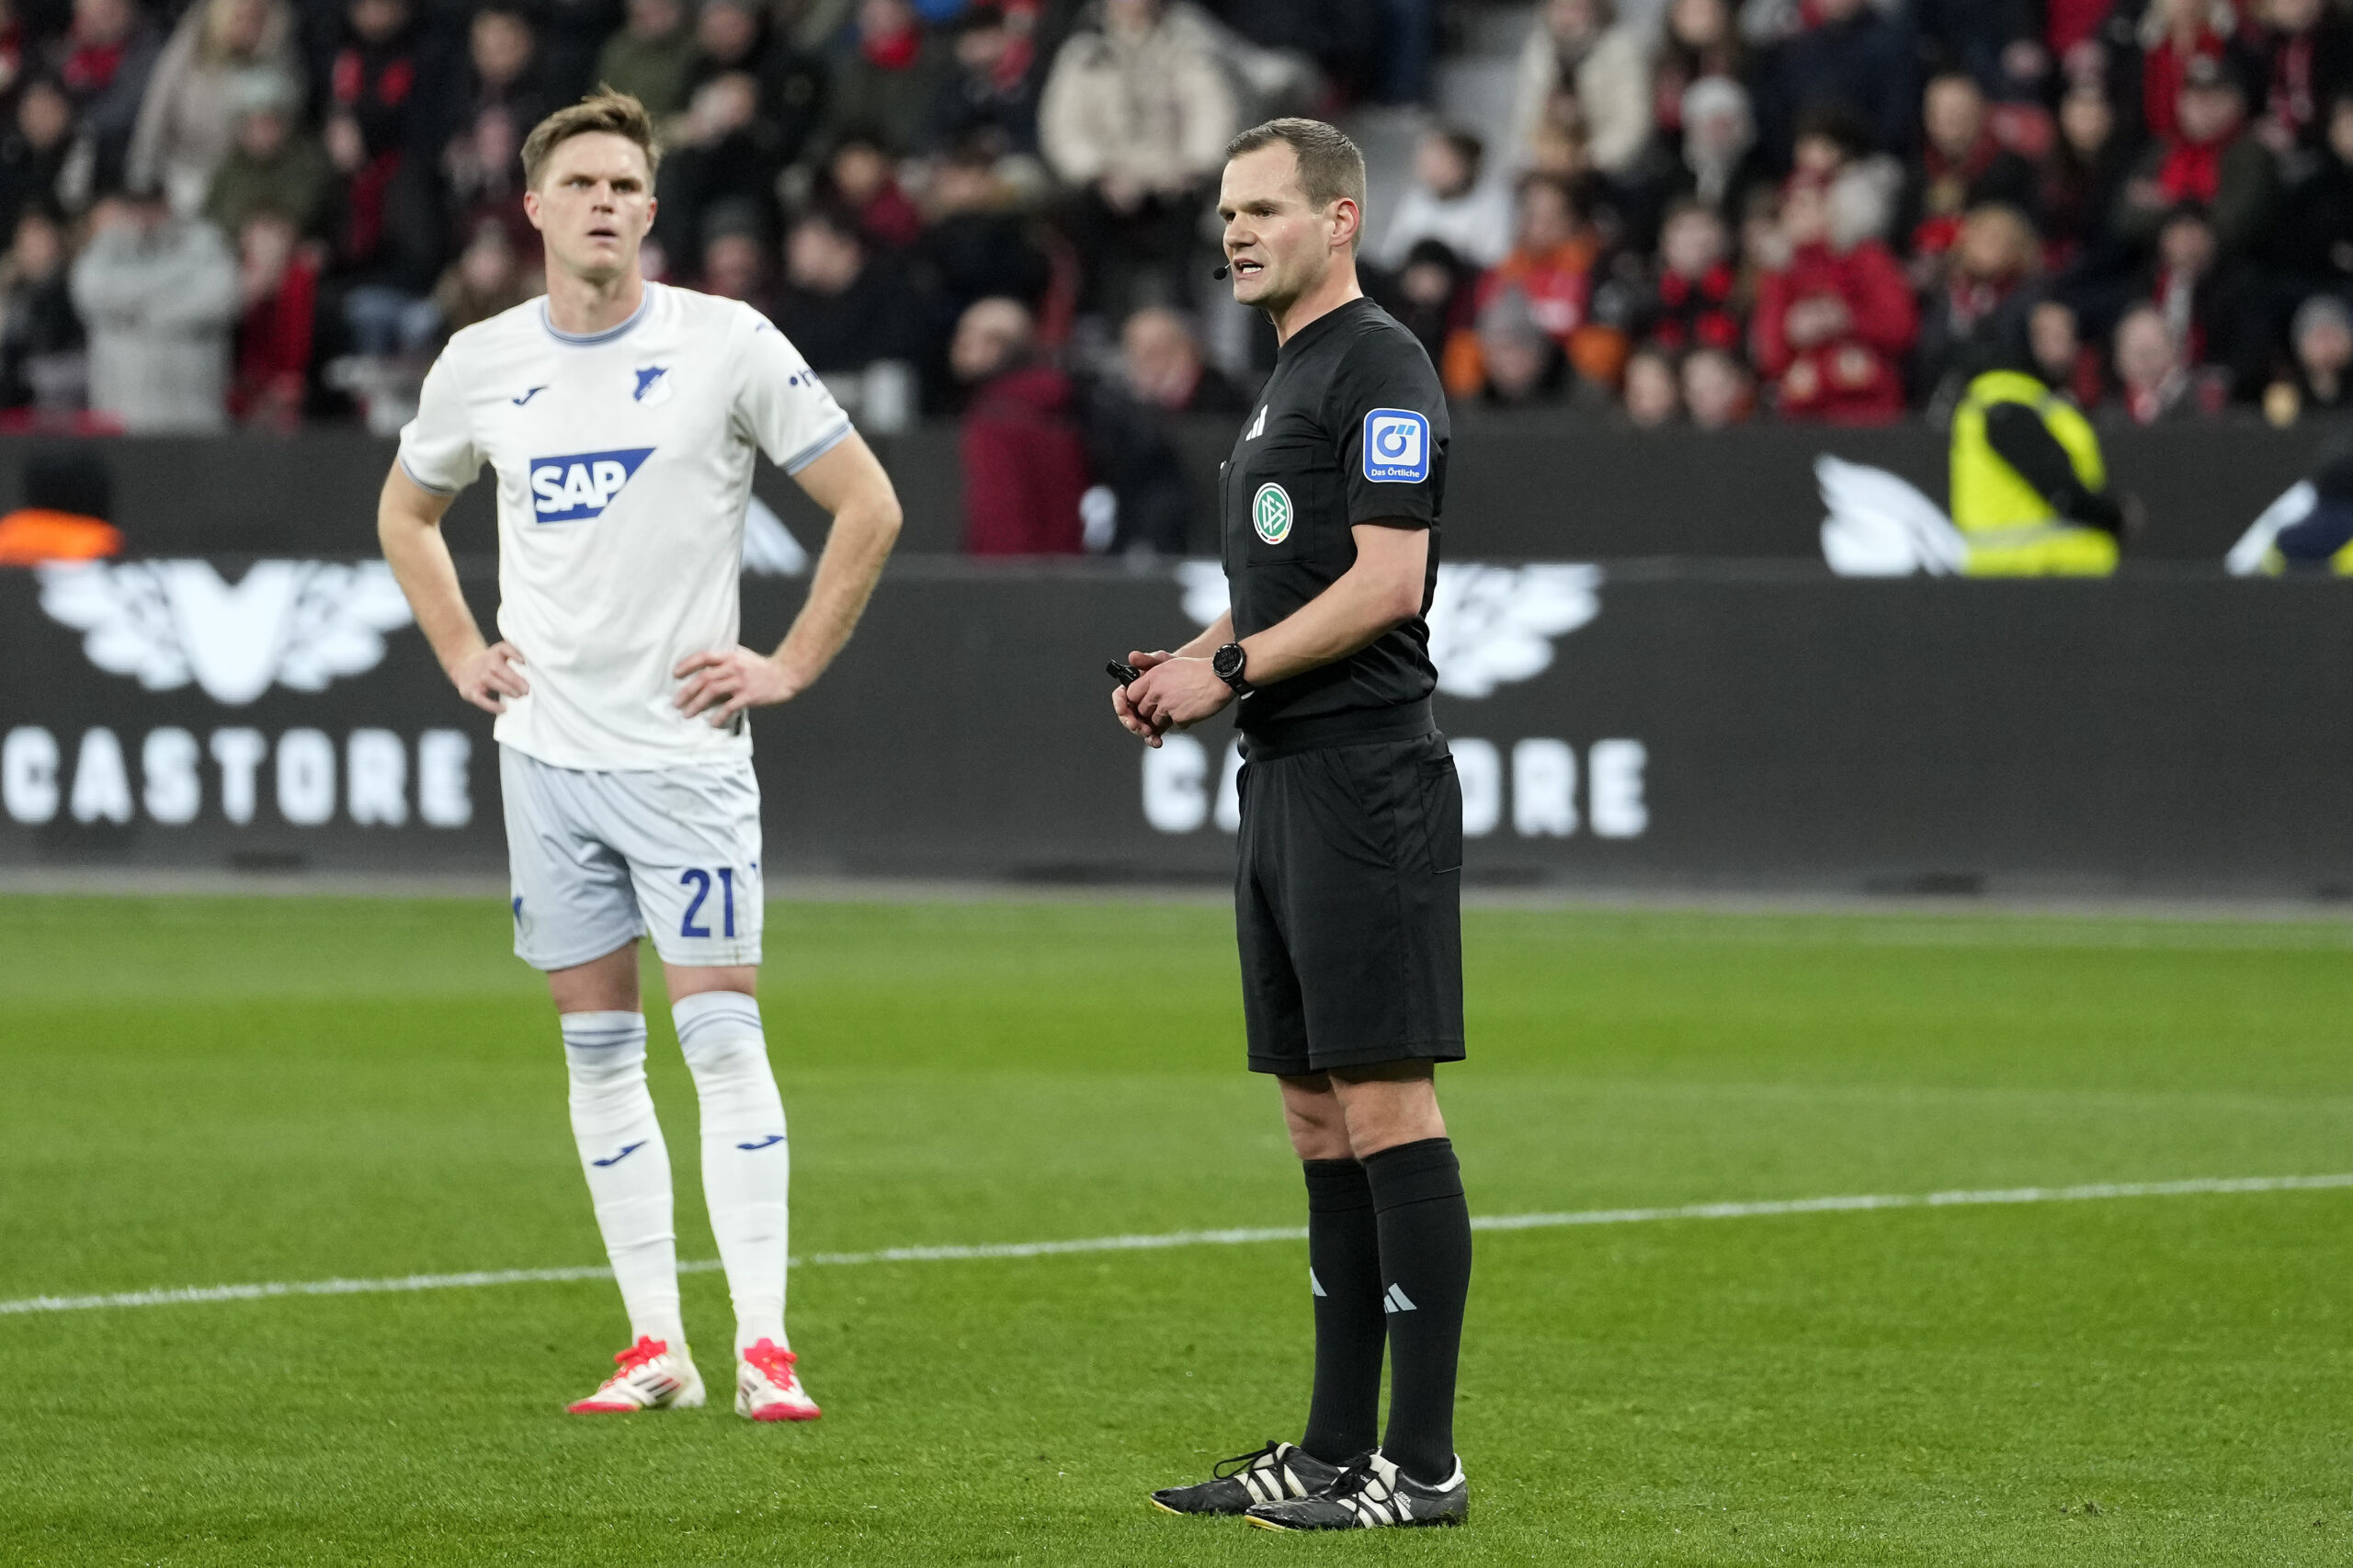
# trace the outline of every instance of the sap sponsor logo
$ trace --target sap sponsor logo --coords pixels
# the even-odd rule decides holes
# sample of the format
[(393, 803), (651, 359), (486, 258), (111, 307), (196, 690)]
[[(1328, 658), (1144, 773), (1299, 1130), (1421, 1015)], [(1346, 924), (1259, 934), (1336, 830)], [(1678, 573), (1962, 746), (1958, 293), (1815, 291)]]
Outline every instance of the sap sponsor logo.
[(232, 586), (204, 560), (166, 560), (117, 564), (98, 562), (51, 565), (39, 570), (41, 608), (54, 620), (85, 633), (84, 653), (101, 671), (134, 677), (148, 690), (174, 690), (193, 681), (223, 706), (244, 706), (276, 685), (304, 692), (323, 691), (334, 679), (371, 670), (385, 656), (384, 634), (411, 623), (411, 613), (389, 568), (382, 561), (351, 564), (300, 561), (260, 561)]
[(529, 465), (529, 481), (537, 522), (555, 523), (591, 519), (600, 516), (623, 489), (654, 449), (646, 448), (533, 459)]
[(1427, 418), (1418, 412), (1379, 407), (1367, 413), (1362, 427), (1362, 470), (1365, 480), (1380, 483), (1422, 483), (1430, 473), (1430, 429)]
[[(1589, 624), (1600, 613), (1601, 568), (1585, 563), (1545, 563), (1509, 567), (1472, 563), (1443, 563), (1439, 567), (1427, 620), (1439, 691), (1452, 697), (1484, 699), (1501, 686), (1525, 681), (1550, 666), (1554, 657), (1553, 640)], [(1205, 627), (1227, 610), (1230, 597), (1222, 568), (1215, 562), (1185, 562), (1177, 569), (1185, 613)]]
[(273, 738), (254, 728), (217, 728), (203, 741), (187, 728), (163, 727), (148, 731), (136, 745), (136, 771), (123, 738), (106, 726), (85, 729), (71, 747), (46, 727), (21, 724), (0, 737), (0, 807), (14, 823), (35, 827), (57, 821), (126, 825), (140, 818), (168, 828), (196, 822), (210, 801), (220, 819), (238, 827), (256, 822), (267, 786), (278, 820), (301, 827), (328, 826), (339, 813), (356, 826), (403, 827), (414, 820), (430, 828), (461, 829), (473, 820), (470, 771), (473, 741), (460, 730), (426, 730), (412, 742), (391, 730), (352, 729), (340, 749), (331, 735), (314, 728), (292, 728)]
[[(1620, 738), (1595, 740), (1581, 756), (1570, 742), (1546, 736), (1513, 742), (1508, 752), (1486, 739), (1456, 737), (1449, 740), (1461, 786), (1464, 835), (1476, 839), (1495, 835), (1507, 823), (1513, 835), (1525, 839), (1567, 838), (1587, 831), (1596, 838), (1620, 840), (1642, 837), (1650, 824), (1645, 795), (1646, 748), (1640, 741)], [(1229, 745), (1221, 764), (1213, 767), (1208, 747), (1191, 734), (1165, 736), (1161, 747), (1142, 751), (1142, 808), (1147, 824), (1163, 834), (1188, 835), (1211, 824), (1230, 834), (1241, 824), (1238, 780), (1243, 760), (1239, 744)]]

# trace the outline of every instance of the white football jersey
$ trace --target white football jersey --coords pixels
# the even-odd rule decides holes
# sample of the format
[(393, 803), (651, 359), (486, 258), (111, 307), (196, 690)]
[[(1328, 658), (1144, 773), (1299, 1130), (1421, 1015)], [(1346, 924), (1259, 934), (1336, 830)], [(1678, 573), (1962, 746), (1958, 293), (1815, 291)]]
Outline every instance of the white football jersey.
[(487, 460), (497, 479), (502, 636), (522, 652), (530, 695), (509, 702), (494, 731), (499, 742), (555, 767), (593, 770), (644, 769), (750, 755), (748, 725), (721, 729), (677, 713), (672, 668), (687, 654), (737, 643), (741, 542), (756, 449), (795, 473), (849, 435), (849, 419), (786, 338), (747, 304), (648, 282), (641, 308), (624, 324), (595, 335), (560, 334), (539, 299), (455, 334), (425, 380), (417, 417), (402, 431), (400, 462), (415, 483), (443, 494), (462, 489)]

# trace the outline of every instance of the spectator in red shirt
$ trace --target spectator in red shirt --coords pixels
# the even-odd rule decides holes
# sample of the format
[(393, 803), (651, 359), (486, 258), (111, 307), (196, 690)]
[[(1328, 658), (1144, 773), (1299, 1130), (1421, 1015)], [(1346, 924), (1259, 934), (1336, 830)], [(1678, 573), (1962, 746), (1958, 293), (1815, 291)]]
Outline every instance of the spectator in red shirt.
[(2220, 61), (2202, 57), (2191, 62), (2178, 95), (2174, 131), (2148, 149), (2126, 183), (2114, 223), (2121, 239), (2145, 246), (2170, 214), (2187, 204), (2205, 210), (2224, 255), (2242, 255), (2274, 208), (2278, 187), (2277, 163), (2270, 152), (2245, 131), (2244, 95), (2239, 79)]
[(2194, 62), (2202, 61), (2229, 69), (2239, 60), (2234, 46), (2242, 23), (2232, 0), (2150, 0), (2141, 20), (2143, 111), (2144, 128), (2154, 136), (2168, 139), (2178, 134), (2178, 101)]
[(234, 371), (229, 395), (230, 411), (240, 422), (290, 434), (299, 424), (306, 399), (320, 258), (316, 245), (303, 243), (296, 224), (284, 216), (266, 211), (248, 218), (238, 236), (242, 312), (236, 333)]
[(1739, 297), (1737, 274), (1731, 262), (1729, 235), (1722, 218), (1708, 204), (1688, 199), (1671, 209), (1662, 231), (1659, 271), (1648, 300), (1636, 316), (1636, 337), (1643, 344), (1677, 356), (1702, 345), (1737, 353), (1746, 332), (1745, 302)]
[(2078, 46), (2094, 40), (2113, 9), (2113, 0), (2046, 0), (2043, 20), (2043, 38), (2052, 56), (2064, 61)]
[(972, 389), (959, 440), (964, 485), (965, 551), (977, 555), (1080, 554), (1084, 532), (1080, 506), (1090, 482), (1071, 381), (1036, 353), (1032, 319), (1027, 308), (1011, 300), (992, 297), (973, 303), (958, 322), (949, 361), (959, 380)]
[(1776, 403), (1784, 417), (1855, 424), (1885, 423), (1901, 417), (1905, 407), (1901, 358), (1910, 349), (1917, 331), (1916, 309), (1901, 267), (1880, 241), (1866, 238), (1841, 251), (1834, 243), (1826, 192), (1801, 183), (1785, 196), (1779, 227), (1789, 258), (1761, 280), (1754, 329), (1755, 357), (1760, 370), (1775, 383)]

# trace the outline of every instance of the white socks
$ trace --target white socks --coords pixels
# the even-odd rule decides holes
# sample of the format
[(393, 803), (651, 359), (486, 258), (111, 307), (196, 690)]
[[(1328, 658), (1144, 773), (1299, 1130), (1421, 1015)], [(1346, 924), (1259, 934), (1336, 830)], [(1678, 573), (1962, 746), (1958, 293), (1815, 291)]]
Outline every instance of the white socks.
[(646, 1027), (642, 1013), (615, 1011), (565, 1014), (561, 1019), (569, 1074), (571, 1120), (600, 1232), (630, 1319), (632, 1337), (651, 1336), (680, 1350), (685, 1345), (676, 1274), (671, 1176), (667, 1154), (645, 1078)]
[(703, 1180), (707, 1206), (737, 1316), (736, 1348), (739, 1352), (764, 1338), (788, 1346), (784, 1326), (790, 1161), (784, 1111), (767, 1052), (757, 1002), (745, 994), (719, 991), (690, 995), (672, 1006), (676, 1033), (697, 1085), (700, 1109)]

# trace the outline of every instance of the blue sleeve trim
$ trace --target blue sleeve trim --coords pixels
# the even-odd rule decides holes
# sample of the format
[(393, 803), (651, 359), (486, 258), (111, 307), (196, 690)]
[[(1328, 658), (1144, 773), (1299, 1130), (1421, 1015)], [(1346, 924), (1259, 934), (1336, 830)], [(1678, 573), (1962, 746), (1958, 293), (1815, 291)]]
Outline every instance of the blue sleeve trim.
[(796, 474), (845, 439), (853, 433), (853, 426), (846, 418), (841, 426), (801, 450), (780, 465), (788, 474)]
[(408, 463), (404, 451), (397, 455), (398, 465), (410, 480), (421, 488), (438, 495), (453, 495), (459, 493), (457, 487), (446, 487), (430, 483), (419, 476)]

